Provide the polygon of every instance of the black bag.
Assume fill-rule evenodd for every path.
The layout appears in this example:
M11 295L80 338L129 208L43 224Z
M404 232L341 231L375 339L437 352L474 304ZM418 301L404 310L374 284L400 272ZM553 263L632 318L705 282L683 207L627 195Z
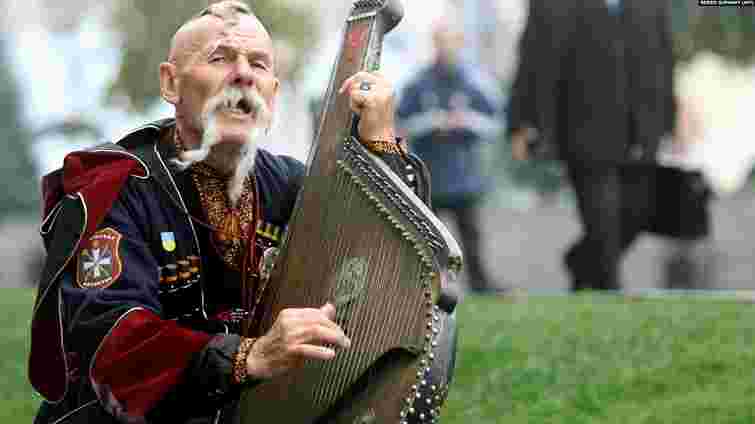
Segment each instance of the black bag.
M655 173L655 203L654 214L650 218L648 231L658 235L689 240L701 238L708 236L710 229L709 201L712 193L709 186L700 172L683 170L676 168L661 166L657 166L653 169Z

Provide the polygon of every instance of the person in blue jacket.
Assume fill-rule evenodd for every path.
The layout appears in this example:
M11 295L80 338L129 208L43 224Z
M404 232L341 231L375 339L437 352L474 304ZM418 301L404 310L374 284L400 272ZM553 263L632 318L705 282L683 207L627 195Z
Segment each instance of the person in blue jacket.
M431 171L432 205L436 210L450 213L457 224L464 250L470 290L484 292L496 288L482 261L481 231L479 224L479 208L485 196L492 188L491 177L484 171L481 148L485 142L489 142L496 138L501 128L499 121L500 95L481 69L460 62L464 38L463 33L449 17L443 17L436 22L433 31L433 41L436 52L436 60L421 71L410 81L402 92L398 109L399 127L404 131L411 142L409 148L423 160Z
M256 147L259 133L269 127L278 88L270 35L246 4L233 0L213 4L182 26L174 36L168 60L160 66L161 96L175 107L175 117L147 124L118 141L67 155L63 168L43 178L44 220L40 229L48 253L32 318L29 380L43 398L35 423L108 423L127 422L212 423L233 421L242 386L281 375L311 360L330 360L338 349L349 349L350 341L335 321L335 308L331 304L283 310L267 333L259 329L269 255L281 241L305 173L304 165L292 158L275 155ZM377 73L361 72L347 79L340 91L360 118L353 136L386 161L405 182L413 185L418 196L427 200L427 175L420 160L406 152L395 136L392 85ZM242 302L242 288L252 289L257 302ZM240 335L242 325L249 325L247 337Z

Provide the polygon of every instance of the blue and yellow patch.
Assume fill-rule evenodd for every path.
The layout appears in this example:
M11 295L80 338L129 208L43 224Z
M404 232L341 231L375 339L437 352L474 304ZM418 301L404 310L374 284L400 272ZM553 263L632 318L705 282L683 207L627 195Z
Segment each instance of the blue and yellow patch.
M173 232L161 232L160 235L163 249L167 252L171 252L175 251L176 247L176 243L175 236Z

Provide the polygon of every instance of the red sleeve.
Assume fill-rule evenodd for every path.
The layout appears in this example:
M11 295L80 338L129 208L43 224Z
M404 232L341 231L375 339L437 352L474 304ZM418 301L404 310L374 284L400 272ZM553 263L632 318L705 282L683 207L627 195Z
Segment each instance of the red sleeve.
M183 328L173 321L162 320L158 315L140 308L129 311L120 318L102 342L93 359L90 376L94 388L100 400L109 412L127 422L144 416L174 387L180 382L193 357L207 345L213 336Z

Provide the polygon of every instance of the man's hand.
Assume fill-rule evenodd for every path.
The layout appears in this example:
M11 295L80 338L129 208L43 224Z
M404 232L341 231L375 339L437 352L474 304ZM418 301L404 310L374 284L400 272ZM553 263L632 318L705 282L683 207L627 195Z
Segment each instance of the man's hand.
M686 99L676 98L677 104L676 120L672 137L674 154L684 154L691 145L701 140L704 136L705 129L704 128L703 118L699 110L693 106L695 106L692 99Z
M523 161L529 159L529 142L535 130L530 127L522 127L524 128L519 128L513 131L511 136L512 148L512 159L519 161Z
M340 327L334 321L336 311L334 306L329 303L318 309L312 308L296 308L286 309L280 312L270 331L255 342L247 359L247 374L253 378L271 378L285 373L293 369L301 367L308 359L323 360L330 360L336 355L335 347L348 348L351 343Z
M394 90L392 84L382 75L376 72L366 72L362 71L352 76L345 81L339 90L339 94L346 93L349 97L351 110L360 116L358 131L361 139L366 141L373 140L393 141L395 137L395 121Z

